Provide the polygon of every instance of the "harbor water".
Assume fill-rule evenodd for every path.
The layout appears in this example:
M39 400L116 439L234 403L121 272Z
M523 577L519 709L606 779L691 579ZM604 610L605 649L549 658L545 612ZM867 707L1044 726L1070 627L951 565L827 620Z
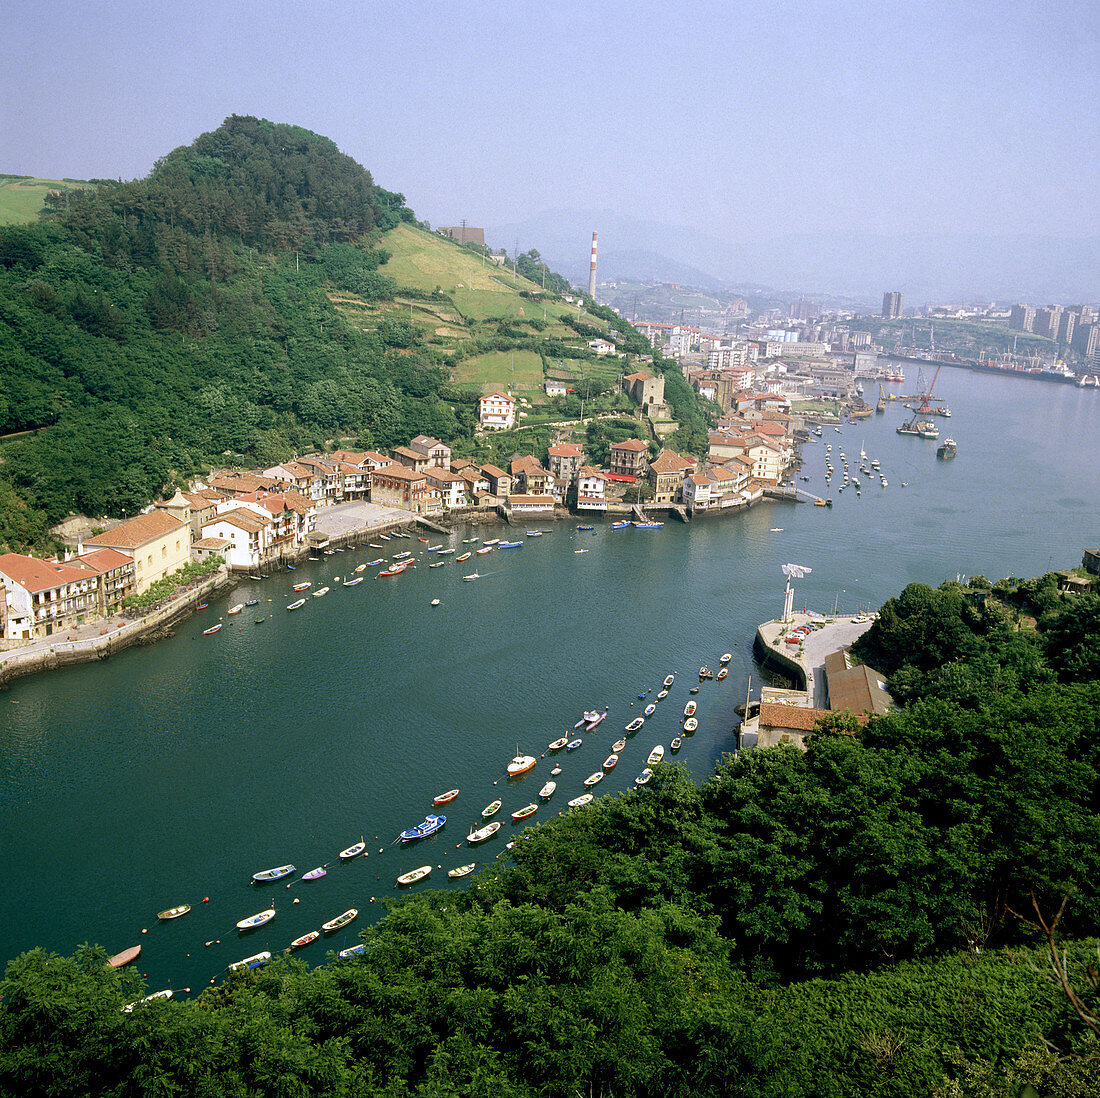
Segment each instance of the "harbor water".
M682 762L698 781L712 772L715 760L735 747L736 707L744 701L758 622L778 616L787 561L813 569L796 585L796 605L832 613L876 606L911 581L936 583L981 572L991 579L1039 574L1080 563L1083 548L1100 544L1100 392L944 369L936 386L954 415L938 424L958 444L958 457L936 461L936 442L895 433L907 411L900 405L803 446L802 487L835 500L832 508L769 502L733 515L614 532L597 520L592 533L570 523L531 523L543 536L483 525L436 537L458 553L437 559L415 538L385 542L385 556L416 550L418 564L406 573L345 588L356 566L384 552L367 548L325 557L263 581L246 582L152 647L135 647L109 660L17 681L0 695L0 925L4 961L35 945L70 954L84 940L117 951L140 942L150 990L205 987L243 956L274 951L353 906L359 919L327 940L316 941L300 954L313 965L385 914L383 900L400 894L395 877L420 865L433 867L429 880L413 887L469 887L446 870L474 860L480 869L523 831L508 814L533 800L557 761L558 791L530 823L564 810L624 728L675 671L677 682L594 793L612 795L631 789L654 744L666 746L666 759ZM667 754L701 665L731 651L730 677L698 692L699 729L675 757ZM858 477L859 451L878 459L889 482L838 491L841 448ZM548 742L571 732L582 711L607 707L609 717L572 752L546 753ZM496 796L504 800L502 832L482 846L468 847L464 837ZM524 546L455 563L464 538L511 536ZM393 844L398 832L437 810L448 817L441 833L413 844ZM505 767L516 751L539 756L538 766L522 779L505 779ZM252 873L292 862L299 872L286 881L254 887ZM292 582L331 588L292 613ZM269 924L247 934L234 928L245 917L272 906L278 913ZM365 837L368 856L341 863L336 853ZM189 902L191 913L173 922L158 923L157 912ZM838 472L827 491L823 479L826 443ZM300 873L327 862L329 873L318 881L299 881ZM460 796L438 810L432 796L458 786ZM226 616L228 605L259 599L238 616Z

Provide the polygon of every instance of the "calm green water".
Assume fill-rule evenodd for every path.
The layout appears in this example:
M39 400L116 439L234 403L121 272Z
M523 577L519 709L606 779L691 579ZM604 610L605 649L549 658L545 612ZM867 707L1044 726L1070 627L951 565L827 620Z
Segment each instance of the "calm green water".
M344 553L233 592L155 647L132 649L106 662L18 681L0 697L0 920L4 960L37 944L66 954L88 939L115 951L140 941L150 986L201 989L229 963L264 949L276 950L353 905L362 912L351 928L302 951L312 963L355 940L355 931L383 913L379 898L395 895L394 877L422 863L436 865L431 884L449 888L448 867L493 859L518 827L506 820L501 836L470 851L463 838L485 804L500 794L508 812L534 799L554 763L546 760L518 783L502 779L515 748L538 756L588 708L610 706L610 717L576 752L557 756L564 769L552 806L540 808L536 820L564 808L642 705L635 696L675 670L680 679L597 791L627 790L655 742L669 745L700 664L732 650L731 676L699 691L700 729L678 755L698 780L734 745L735 708L745 697L754 627L782 609L782 564L791 561L814 569L797 587L797 604L842 611L880 603L913 579L935 584L961 574L1028 575L1079 563L1083 546L1100 543L1099 392L944 369L936 389L956 414L940 428L959 442L954 462L936 462L934 442L895 434L902 407L824 437L857 464L860 446L879 459L891 485L836 493L833 509L767 503L743 514L644 531L578 533L571 524L535 524L547 534L516 549L429 571L427 555L414 572L345 589L334 581L377 552ZM327 861L363 835L371 856L335 865L321 881L251 887L252 872L291 861L301 872ZM443 832L410 848L390 845L399 830L422 820L434 794L460 786ZM332 585L331 593L288 615L292 580ZM234 923L274 903L279 915L266 927L239 937ZM824 444L805 446L805 472L821 490ZM179 921L158 925L154 912L187 901L195 909ZM262 605L224 618L229 603L256 596ZM200 635L221 614L226 624L214 637ZM394 539L386 555L423 544ZM462 583L476 565L482 580Z

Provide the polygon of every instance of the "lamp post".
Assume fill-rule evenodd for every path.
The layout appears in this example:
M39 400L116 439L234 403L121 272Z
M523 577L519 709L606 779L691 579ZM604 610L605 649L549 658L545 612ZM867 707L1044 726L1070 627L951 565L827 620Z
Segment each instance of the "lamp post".
M837 615L837 610L839 598L839 593L846 593L846 589L840 589L837 593L836 597L834 601L834 608L833 617L835 618Z

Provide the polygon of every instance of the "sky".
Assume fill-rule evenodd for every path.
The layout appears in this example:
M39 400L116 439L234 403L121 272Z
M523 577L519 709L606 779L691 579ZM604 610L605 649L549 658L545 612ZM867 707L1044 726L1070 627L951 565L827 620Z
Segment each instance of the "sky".
M1100 55L1094 5L1073 0L968 0L886 3L603 0L543 2L480 0L236 0L140 0L5 0L0 59L0 172L59 177L141 177L164 155L237 112L300 125L329 137L432 224L505 224L551 209L606 209L640 219L690 226L725 239L765 238L789 232L960 233L1077 235L1094 232L1100 187Z

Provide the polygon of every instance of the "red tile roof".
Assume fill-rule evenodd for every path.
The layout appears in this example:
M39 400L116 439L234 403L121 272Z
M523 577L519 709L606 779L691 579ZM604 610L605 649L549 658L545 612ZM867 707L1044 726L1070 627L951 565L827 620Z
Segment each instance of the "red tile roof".
M85 540L84 544L110 547L121 549L133 549L178 530L188 530L189 526L164 511L153 511L127 520L100 534Z
M611 444L611 450L625 450L635 452L639 452L648 450L648 444L638 439L631 439L620 442Z
M68 564L48 561L12 553L0 555L0 572L32 593L48 590L72 583L88 582L90 576L88 571Z

